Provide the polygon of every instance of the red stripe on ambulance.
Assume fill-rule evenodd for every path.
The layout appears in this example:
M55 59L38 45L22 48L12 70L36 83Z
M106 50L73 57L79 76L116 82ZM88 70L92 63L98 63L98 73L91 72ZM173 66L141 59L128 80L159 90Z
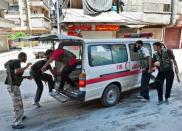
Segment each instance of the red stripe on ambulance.
M138 70L134 70L136 71L129 71L120 73L107 75L102 77L95 78L87 80L86 82L87 86L88 84L92 84L100 82L109 80L118 78L132 75L137 74L142 71Z

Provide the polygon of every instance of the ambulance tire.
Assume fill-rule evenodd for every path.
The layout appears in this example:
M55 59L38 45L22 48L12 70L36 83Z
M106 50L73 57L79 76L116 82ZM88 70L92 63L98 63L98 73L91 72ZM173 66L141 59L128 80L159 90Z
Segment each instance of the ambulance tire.
M106 88L103 93L101 100L102 105L106 106L107 107L113 106L117 104L119 100L120 95L120 91L118 86L114 84L112 84L107 87Z

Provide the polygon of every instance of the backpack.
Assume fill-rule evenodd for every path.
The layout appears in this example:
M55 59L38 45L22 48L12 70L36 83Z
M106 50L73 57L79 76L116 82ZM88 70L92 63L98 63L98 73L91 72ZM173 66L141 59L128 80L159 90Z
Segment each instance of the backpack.
M17 75L15 74L13 69L12 68L12 63L17 60L11 60L7 61L4 65L4 66L6 70L7 75L4 83L7 84L20 86L21 83L23 79L21 75Z
M11 60L7 61L4 65L5 70L6 68L6 73L7 75L4 83L7 84L13 85L12 84L12 80L13 82L12 77L12 72L10 66L13 61L14 60Z
M13 61L14 60L10 60L8 61L4 64L4 68L8 70L8 69Z

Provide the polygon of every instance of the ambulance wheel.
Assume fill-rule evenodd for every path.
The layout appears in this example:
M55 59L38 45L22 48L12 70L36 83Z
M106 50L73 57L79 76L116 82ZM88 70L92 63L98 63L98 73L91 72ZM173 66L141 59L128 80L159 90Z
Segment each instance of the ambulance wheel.
M119 99L120 93L119 87L117 85L111 84L113 85L110 85L107 87L106 88L104 91L103 96L102 94L101 102L104 106L108 107L113 106L118 103Z

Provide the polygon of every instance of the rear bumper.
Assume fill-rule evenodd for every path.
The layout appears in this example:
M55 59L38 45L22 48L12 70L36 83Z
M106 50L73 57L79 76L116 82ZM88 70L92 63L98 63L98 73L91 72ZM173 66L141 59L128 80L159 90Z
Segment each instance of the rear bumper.
M66 90L62 93L65 95L72 99L72 100L85 101L85 97L86 93L85 91L81 91L77 90L75 91L70 91Z

